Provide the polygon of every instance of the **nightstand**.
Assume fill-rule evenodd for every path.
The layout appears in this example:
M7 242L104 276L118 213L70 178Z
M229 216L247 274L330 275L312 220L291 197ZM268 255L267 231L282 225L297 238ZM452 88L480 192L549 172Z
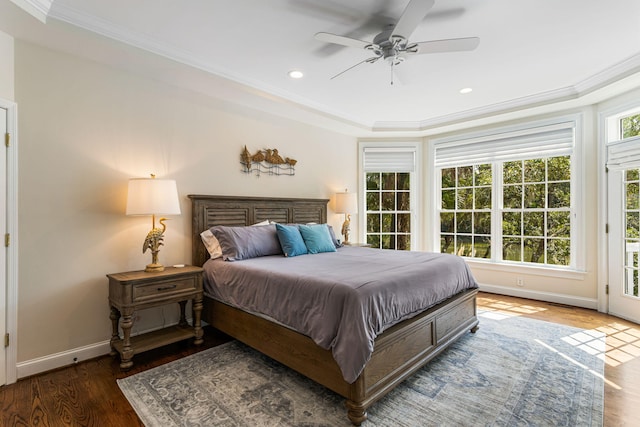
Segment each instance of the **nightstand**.
M186 265L185 267L167 267L163 272L152 272L138 271L109 274L109 301L111 309L110 318L112 322L111 356L120 354L121 360L120 367L125 370L131 368L134 354L186 339L195 338L194 344L198 345L203 342L203 331L201 327L201 316L203 296L202 281L202 268ZM135 311L177 302L180 306L180 319L178 324L134 337L130 337ZM186 302L192 300L193 326L188 324L185 314ZM119 328L122 328L123 338L120 337Z

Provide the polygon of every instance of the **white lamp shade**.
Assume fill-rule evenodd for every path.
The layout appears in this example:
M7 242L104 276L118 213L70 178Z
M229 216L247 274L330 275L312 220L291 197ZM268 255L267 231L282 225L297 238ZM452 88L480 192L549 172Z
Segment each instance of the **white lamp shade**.
M335 209L336 213L350 214L354 214L358 212L357 194L345 192L346 193L336 193L335 198Z
M173 180L167 180L151 178L134 178L129 181L126 214L129 215L177 215L181 214L176 182Z

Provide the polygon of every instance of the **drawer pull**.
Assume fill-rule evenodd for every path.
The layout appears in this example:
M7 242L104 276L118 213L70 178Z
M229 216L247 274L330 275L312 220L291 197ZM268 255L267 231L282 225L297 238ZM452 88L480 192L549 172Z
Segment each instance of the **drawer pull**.
M157 291L161 291L168 290L176 288L176 285L171 285L167 286L159 287L158 286Z

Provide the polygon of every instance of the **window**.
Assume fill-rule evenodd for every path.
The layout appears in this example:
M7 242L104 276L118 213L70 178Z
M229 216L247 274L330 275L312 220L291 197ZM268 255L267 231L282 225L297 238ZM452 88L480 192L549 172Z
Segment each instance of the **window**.
M411 222L410 173L376 172L367 172L366 177L366 242L374 247L388 249L411 250Z
M503 164L502 248L502 259L506 261L524 262L570 266L571 202L571 183L570 179L571 163L570 155L561 157L540 158L507 162Z
M625 170L624 175L624 193L625 197L624 216L624 228L625 232L624 245L625 249L624 270L625 273L624 294L639 297L640 295L638 289L640 264L639 260L640 256L640 169L635 168Z
M399 146L383 143L361 143L361 153L363 176L363 188L365 209L364 232L366 243L376 248L402 250L410 250L416 246L415 239L416 234L415 225L415 174L419 147L418 143Z
M476 259L483 259L496 262L576 268L576 256L574 252L577 228L573 176L575 168L572 162L574 151L574 121L478 137L444 142L434 142L438 199L437 204L438 232L440 251Z
M441 175L442 201L440 218L441 238L440 251L444 253L453 253L463 256L485 258L490 258L491 254L492 184L492 164L480 164L476 165L442 169Z
M640 136L640 114L633 115L627 116L620 118L619 129L620 127L620 139L631 138L629 137Z

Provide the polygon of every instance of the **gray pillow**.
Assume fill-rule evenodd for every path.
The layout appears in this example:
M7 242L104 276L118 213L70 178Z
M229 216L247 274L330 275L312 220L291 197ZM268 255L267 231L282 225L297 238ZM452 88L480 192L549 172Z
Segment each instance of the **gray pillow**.
M330 225L328 225L328 229L333 243L336 248L344 247L343 246L343 244L337 240L335 233L332 226Z
M282 255L282 250L277 236L275 224L256 227L252 226L242 227L215 226L210 229L219 242L222 252L222 256L225 261L236 261L263 256L274 255Z

